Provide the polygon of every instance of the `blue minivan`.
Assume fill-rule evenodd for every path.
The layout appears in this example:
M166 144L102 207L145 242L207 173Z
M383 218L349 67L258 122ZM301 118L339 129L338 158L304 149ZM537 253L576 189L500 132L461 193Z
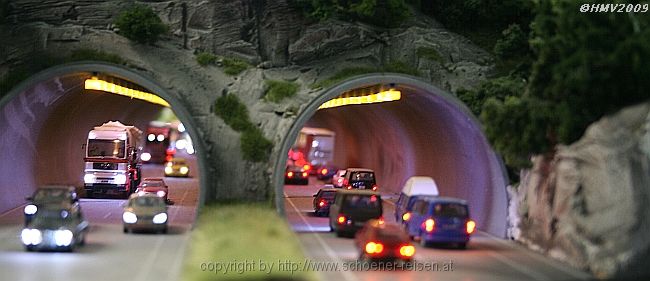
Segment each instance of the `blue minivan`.
M420 239L420 243L425 247L433 243L455 244L459 248L464 249L469 241L471 234L475 232L476 223L470 219L468 206L465 200L447 197L424 197L416 200L413 206L410 217L405 224L409 236Z

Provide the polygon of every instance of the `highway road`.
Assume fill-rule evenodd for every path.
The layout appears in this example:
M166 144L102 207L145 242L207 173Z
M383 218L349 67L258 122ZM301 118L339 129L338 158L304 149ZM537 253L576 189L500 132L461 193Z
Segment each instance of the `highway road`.
M322 185L313 179L309 186L289 185L285 186L285 204L288 221L298 234L301 243L309 259L321 263L317 266L327 267L331 266L329 270L318 270L322 280L342 280L349 281L372 280L437 280L454 281L493 280L498 281L517 280L586 280L592 276L545 257L514 242L497 238L480 231L473 237L466 250L443 248L422 248L417 242L415 260L423 266L426 264L432 268L437 266L437 270L404 270L382 271L375 270L343 271L343 263L353 264L359 254L350 238L337 238L334 233L329 232L328 218L316 217L312 215L312 196ZM385 193L384 208L384 217L387 222L394 222L394 197ZM339 266L338 270L331 269Z
M170 228L168 235L145 234L123 234L122 229L122 205L126 200L112 199L81 199L82 209L91 226L87 239L87 245L79 248L72 253L36 252L25 252L20 242L19 233L22 228L22 207L14 209L0 215L0 275L2 280L63 280L67 281L76 280L178 280L190 230L195 218L199 191L198 177L191 178L164 178L170 188L170 199L176 203L168 208ZM162 176L162 165L145 165L142 172L145 177Z

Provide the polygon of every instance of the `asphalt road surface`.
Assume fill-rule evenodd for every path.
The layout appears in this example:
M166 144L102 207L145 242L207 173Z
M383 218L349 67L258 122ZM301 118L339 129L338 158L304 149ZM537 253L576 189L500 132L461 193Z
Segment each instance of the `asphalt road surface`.
M169 198L176 203L168 208L169 218L169 233L165 235L149 234L123 234L122 229L122 205L126 200L114 199L81 199L81 204L84 214L91 225L87 238L87 245L77 248L75 252L69 253L43 252L26 252L20 242L19 233L22 228L23 218L22 207L14 209L0 215L0 280L68 280L178 280L191 226L195 218L198 199L198 177L191 178L164 178L170 189ZM163 177L162 165L144 165L143 170L144 177Z
M313 262L309 267L318 272L322 280L358 281L363 280L432 280L459 281L488 280L502 281L511 280L588 280L591 276L534 252L512 241L497 238L480 231L473 236L466 250L461 250L446 248L424 248L414 242L416 249L415 259L421 270L369 270L354 264L360 254L350 238L337 238L334 233L329 232L328 218L313 216L312 195L323 185L312 179L309 186L291 185L285 186L285 205L288 221L297 233L308 258ZM387 194L384 197L384 217L387 222L394 222L394 206L395 196ZM344 270L344 262L348 268L358 267L354 270Z

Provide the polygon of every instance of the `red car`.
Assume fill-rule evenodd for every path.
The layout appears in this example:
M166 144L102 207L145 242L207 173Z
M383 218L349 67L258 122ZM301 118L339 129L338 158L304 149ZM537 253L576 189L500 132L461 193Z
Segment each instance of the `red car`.
M396 224L392 224L386 223L382 220L370 220L364 226L356 235L355 240L355 244L360 253L359 260L401 260L405 262L412 262L415 252L415 248L411 243L408 235L403 228Z
M169 202L168 199L169 188L168 187L162 178L144 178L138 187L135 192L139 194L148 193L152 193L158 196L164 198L165 202Z

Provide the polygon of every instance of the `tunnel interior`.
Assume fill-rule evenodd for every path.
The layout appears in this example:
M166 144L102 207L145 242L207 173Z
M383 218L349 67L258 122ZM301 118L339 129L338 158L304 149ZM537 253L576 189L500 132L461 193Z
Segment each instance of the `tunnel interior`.
M349 105L315 110L302 127L323 128L335 132L333 165L339 168L358 167L374 169L380 193L387 195L397 195L406 181L410 176L430 176L435 180L442 196L462 198L468 201L471 216L477 221L480 229L502 237L505 233L507 201L505 187L507 183L500 162L488 143L477 121L461 103L454 98L435 88L418 87L414 84L404 83L390 85L401 92L401 100L368 104ZM351 86L344 90L330 92L328 98L344 96L357 89ZM369 87L362 83L360 87Z
M92 72L76 71L42 80L28 86L5 103L0 109L0 149L2 153L0 164L0 213L20 206L25 203L25 197L30 195L41 185L71 185L77 187L78 191L83 190L84 180L84 147L90 130L109 121L116 121L137 127L145 133L151 121L159 119L162 113L171 110L158 104L101 91L85 90L83 82L97 74ZM199 177L198 169L194 163L191 175ZM138 86L125 80L130 85Z

